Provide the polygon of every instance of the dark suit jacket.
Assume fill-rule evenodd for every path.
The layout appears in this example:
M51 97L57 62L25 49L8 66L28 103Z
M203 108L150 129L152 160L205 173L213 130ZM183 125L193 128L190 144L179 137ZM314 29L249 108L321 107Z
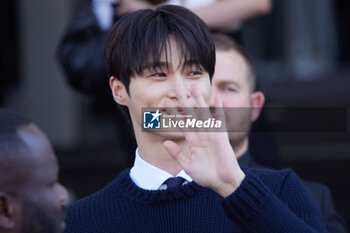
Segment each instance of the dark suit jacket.
M339 216L334 207L334 206L329 189L324 185L319 183L313 182L303 181L304 185L314 202L321 212L324 222L329 233L345 233L347 232L344 220ZM253 168L266 168L254 161L250 156L249 152L246 152L238 161L241 166Z

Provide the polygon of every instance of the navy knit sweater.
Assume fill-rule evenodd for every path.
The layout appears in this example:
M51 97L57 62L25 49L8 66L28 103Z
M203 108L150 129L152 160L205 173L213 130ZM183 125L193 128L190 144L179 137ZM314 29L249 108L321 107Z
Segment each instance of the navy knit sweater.
M78 233L149 232L158 232L163 233L174 232L230 232L273 233L277 232L281 233L326 232L320 214L315 207L297 176L290 170L275 171L264 169L244 169L246 176L239 188L232 194L224 199L212 190L201 187L194 182L172 189L151 191L143 190L134 184L129 175L130 170L126 169L114 181L101 190L94 194L76 202L68 209L66 233Z

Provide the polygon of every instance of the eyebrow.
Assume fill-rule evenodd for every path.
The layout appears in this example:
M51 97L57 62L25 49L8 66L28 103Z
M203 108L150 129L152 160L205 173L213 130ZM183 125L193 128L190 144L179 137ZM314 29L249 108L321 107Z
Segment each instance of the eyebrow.
M142 70L152 70L156 68L165 69L169 69L167 68L172 67L172 63L170 62L166 62L165 61L161 62L149 63L143 66L142 65ZM183 67L181 68L184 69L187 67L197 66L202 69L202 67L200 64L199 66L193 61L195 60L188 60L183 64L179 64Z
M240 87L240 84L238 82L234 81L230 81L222 80L223 81L218 81L219 85L224 85L233 84L239 87Z
M142 65L142 70L148 70L156 68L167 68L172 65L170 64L172 63L162 62L159 62L155 63L150 63L143 66Z

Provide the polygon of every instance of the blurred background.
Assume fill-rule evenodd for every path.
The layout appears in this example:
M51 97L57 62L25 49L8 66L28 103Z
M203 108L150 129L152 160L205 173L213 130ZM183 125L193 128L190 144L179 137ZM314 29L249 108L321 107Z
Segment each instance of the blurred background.
M349 2L338 0L275 0L270 14L245 21L240 29L240 39L252 57L256 68L260 87L267 96L267 106L322 107L338 107L347 108L347 129L343 132L318 132L313 133L283 132L273 133L273 140L277 146L280 166L293 168L300 177L307 180L321 182L330 188L337 211L350 225L350 187L348 179L350 178L350 140L349 121L350 91L350 57ZM28 116L46 132L53 144L60 163L62 183L72 190L79 199L101 188L116 177L122 169L132 165L134 154L127 153L122 149L129 146L121 130L127 123L125 119L115 117L111 112L117 110L113 104L97 100L91 95L71 88L57 59L58 47L79 4L79 0L14 0L2 2L0 18L3 30L1 38L0 79L0 106L14 109Z

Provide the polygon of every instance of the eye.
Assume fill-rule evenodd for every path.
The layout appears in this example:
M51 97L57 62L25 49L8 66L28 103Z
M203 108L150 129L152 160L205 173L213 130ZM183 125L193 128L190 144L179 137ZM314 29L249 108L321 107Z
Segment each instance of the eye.
M197 76L202 75L202 72L198 71L192 71L187 74L190 76Z
M187 77L190 79L198 79L202 76L202 72L198 71L192 71L187 73Z
M223 92L231 93L235 93L239 91L238 90L237 87L229 85L224 85L226 86L222 86L221 89Z
M150 75L150 77L161 78L165 78L166 76L166 74L165 73L157 72L159 73L154 73Z
M228 87L224 90L230 92L236 92L238 91L234 88L232 87Z

